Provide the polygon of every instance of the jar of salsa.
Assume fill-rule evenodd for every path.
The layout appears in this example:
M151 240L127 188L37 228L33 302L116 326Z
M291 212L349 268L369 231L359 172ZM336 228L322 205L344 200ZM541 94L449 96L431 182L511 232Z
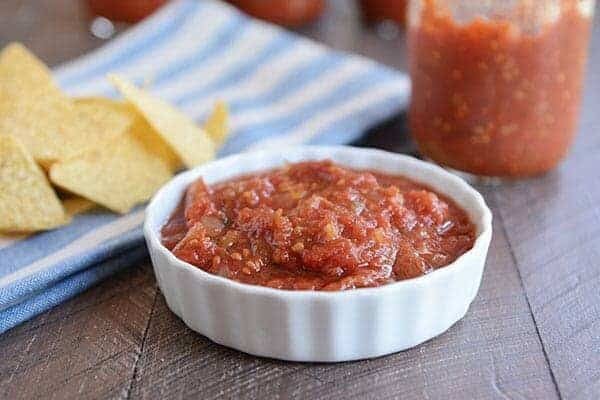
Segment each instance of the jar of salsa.
M153 13L157 9L169 0L87 0L91 11L96 15L102 16L114 21L134 23Z
M576 131L593 12L595 0L491 0L410 0L408 44L413 91L409 115L412 133L422 154L443 165L480 176L493 177L522 177L540 174L553 169L566 154Z
M274 23L290 27L298 27L304 25L313 21L321 15L324 9L325 0L229 0L229 2L235 5L250 15Z
M360 5L364 19L369 23L375 23L387 21L391 21L400 26L404 26L406 17L407 0L360 0Z

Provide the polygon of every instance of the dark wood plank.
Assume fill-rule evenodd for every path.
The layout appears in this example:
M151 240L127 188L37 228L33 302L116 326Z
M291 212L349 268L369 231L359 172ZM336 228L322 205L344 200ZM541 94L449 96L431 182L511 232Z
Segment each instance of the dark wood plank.
M204 399L232 398L243 399L313 398L378 399L399 397L408 399L441 398L450 393L459 398L539 398L550 399L558 397L529 309L504 233L500 225L496 223L493 243L481 290L466 318L443 335L417 348L391 356L362 362L339 364L300 364L261 359L224 348L191 331L168 310L161 295L152 316L131 393L133 398L151 399L193 397L200 396Z
M499 206L497 215L502 219L516 260L538 329L561 395L569 399L600 399L600 165L600 122L598 118L598 105L600 101L600 25L596 23L580 132L573 152L558 171L540 179L499 187L496 196Z
M11 41L22 41L37 55L52 66L80 55L102 44L103 41L93 36L88 29L91 17L84 0L2 0L0 4L0 47Z
M191 398L200 396L204 399L221 398L232 398L241 383L254 398L266 398L262 396L254 397L267 381L280 379L293 373L299 367L292 364L256 358L215 344L206 338L188 329L180 319L168 310L163 297L159 295L152 317L131 392L132 398ZM306 384L314 384L312 378L304 377Z
M0 336L0 398L9 399L51 398L56 399L105 398L127 398L135 364L138 359L143 336L148 324L150 313L157 291L153 275L148 263L141 267L134 268L119 274L83 294Z

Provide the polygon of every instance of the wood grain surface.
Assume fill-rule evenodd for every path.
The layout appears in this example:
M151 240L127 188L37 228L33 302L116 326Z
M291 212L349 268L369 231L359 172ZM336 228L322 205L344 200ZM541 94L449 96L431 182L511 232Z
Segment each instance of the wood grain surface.
M600 69L600 27L596 23L580 131L573 153L557 171L542 178L493 187L479 186L494 214L494 235L481 289L466 317L441 336L411 350L372 360L339 364L291 363L253 357L215 344L188 329L166 306L147 261L115 276L79 296L0 336L0 398L13 399L45 398L56 399L106 398L299 399L375 399L396 398L419 399L555 399L600 399ZM0 4L0 45L12 40L23 41L48 62L54 65L102 44L87 32L89 17L80 0L3 0ZM398 68L405 68L404 39L384 41L360 24L354 8L345 0L331 1L328 12L321 22L300 32L335 47L364 54ZM359 144L406 152L412 151L403 115L371 131Z

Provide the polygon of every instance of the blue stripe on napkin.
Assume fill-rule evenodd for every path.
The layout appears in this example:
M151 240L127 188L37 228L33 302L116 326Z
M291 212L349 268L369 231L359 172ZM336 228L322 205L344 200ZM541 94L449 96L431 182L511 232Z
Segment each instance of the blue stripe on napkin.
M230 104L232 136L220 151L220 156L259 147L295 143L338 144L354 141L369 127L393 115L406 106L409 94L409 82L406 76L362 57L337 52L274 26L247 18L228 5L217 1L175 0L151 17L96 51L62 66L54 72L60 84L71 95L117 95L104 76L110 72L121 73L136 82L150 82L152 92L176 104L196 120L204 118L217 98ZM114 272L137 261L145 253L140 225L143 219L143 206L125 216L96 212L79 216L67 227L26 238L0 238L0 333L36 315L84 290Z
M0 311L0 332L3 332L18 324L25 321L54 306L59 304L94 285L109 276L123 269L127 266L141 261L147 257L147 251L143 246L138 247L121 256L101 262L72 275L56 284L47 288L42 292L32 292L28 298L24 300L19 304Z

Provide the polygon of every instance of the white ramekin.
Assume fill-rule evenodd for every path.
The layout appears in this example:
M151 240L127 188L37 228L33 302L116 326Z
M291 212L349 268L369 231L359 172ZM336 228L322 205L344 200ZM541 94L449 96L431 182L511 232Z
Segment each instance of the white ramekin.
M215 161L178 175L158 192L147 208L144 230L158 284L170 309L192 329L223 345L256 355L295 361L334 362L370 358L400 351L417 345L442 333L464 316L479 288L492 231L492 216L481 195L461 179L436 166L410 157L377 150L346 147L296 146L241 154ZM477 230L477 237L473 248L450 265L424 276L379 287L334 292L288 291L244 284L211 274L178 259L160 243L160 229L173 211L190 183L201 176L209 184L240 175L282 166L285 162L330 159L339 164L358 169L367 169L404 176L425 184L446 195L467 211Z

